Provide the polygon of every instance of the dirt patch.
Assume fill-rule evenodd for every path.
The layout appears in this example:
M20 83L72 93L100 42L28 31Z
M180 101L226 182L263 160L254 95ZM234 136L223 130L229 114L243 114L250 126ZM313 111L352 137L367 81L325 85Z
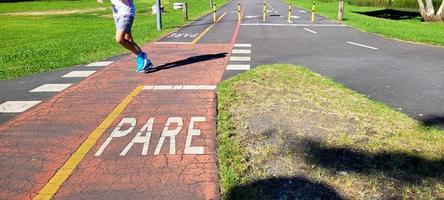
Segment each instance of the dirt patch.
M92 8L88 9L84 9L66 10L58 10L40 11L22 12L6 13L1 15L16 16L34 16L53 15L61 15L76 14L91 13L89 12L102 11L107 10L107 8Z

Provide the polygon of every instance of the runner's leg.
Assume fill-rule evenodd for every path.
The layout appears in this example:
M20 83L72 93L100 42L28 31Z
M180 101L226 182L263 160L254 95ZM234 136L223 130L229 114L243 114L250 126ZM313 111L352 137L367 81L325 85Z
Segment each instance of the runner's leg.
M133 38L131 33L125 33L125 39L133 44L133 46L139 51L137 52L142 52L141 48L134 42Z
M132 52L137 55L141 52L140 47L139 47L132 42L126 39L125 36L127 33L120 31L116 31L116 35L115 36L116 42L120 44L124 47Z

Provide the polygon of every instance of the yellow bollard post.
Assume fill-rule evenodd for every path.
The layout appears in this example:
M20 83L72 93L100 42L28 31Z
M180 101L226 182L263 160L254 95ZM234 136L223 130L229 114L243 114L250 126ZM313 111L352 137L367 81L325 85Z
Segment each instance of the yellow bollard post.
M313 0L312 11L311 22L314 22L315 20L315 0Z
M241 4L242 3L238 2L238 20L240 23L241 19Z
M213 22L216 22L216 3L213 3Z
M289 4L288 11L288 22L291 23L292 23L291 18L291 4Z
M266 19L266 1L264 0L263 7L263 21L267 20Z

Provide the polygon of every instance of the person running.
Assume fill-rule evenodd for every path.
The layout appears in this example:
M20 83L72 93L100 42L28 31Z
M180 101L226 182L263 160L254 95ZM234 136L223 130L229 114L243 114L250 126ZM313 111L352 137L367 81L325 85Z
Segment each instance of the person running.
M137 56L136 60L137 64L136 71L139 72L145 72L151 69L153 65L150 59L148 59L147 54L141 50L141 49L134 41L131 32L131 28L134 20L135 12L135 8L133 0L111 0L114 20L116 28L116 32L115 36L116 42L123 46L125 48L129 50ZM103 0L97 0L98 3L103 3Z

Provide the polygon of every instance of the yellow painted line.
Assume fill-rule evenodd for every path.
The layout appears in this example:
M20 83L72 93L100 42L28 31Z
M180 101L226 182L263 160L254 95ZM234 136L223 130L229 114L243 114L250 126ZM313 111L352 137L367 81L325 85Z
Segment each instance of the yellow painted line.
M192 44L196 44L211 28L224 17L227 13L228 12L224 12L216 21L215 23L208 27L200 34L192 41Z
M51 199L55 194L61 186L68 178L84 157L90 150L95 144L98 140L120 114L139 93L143 90L144 86L142 85L135 88L129 95L125 97L101 123L88 137L55 174L45 185L38 193L33 199L36 200L44 200Z

